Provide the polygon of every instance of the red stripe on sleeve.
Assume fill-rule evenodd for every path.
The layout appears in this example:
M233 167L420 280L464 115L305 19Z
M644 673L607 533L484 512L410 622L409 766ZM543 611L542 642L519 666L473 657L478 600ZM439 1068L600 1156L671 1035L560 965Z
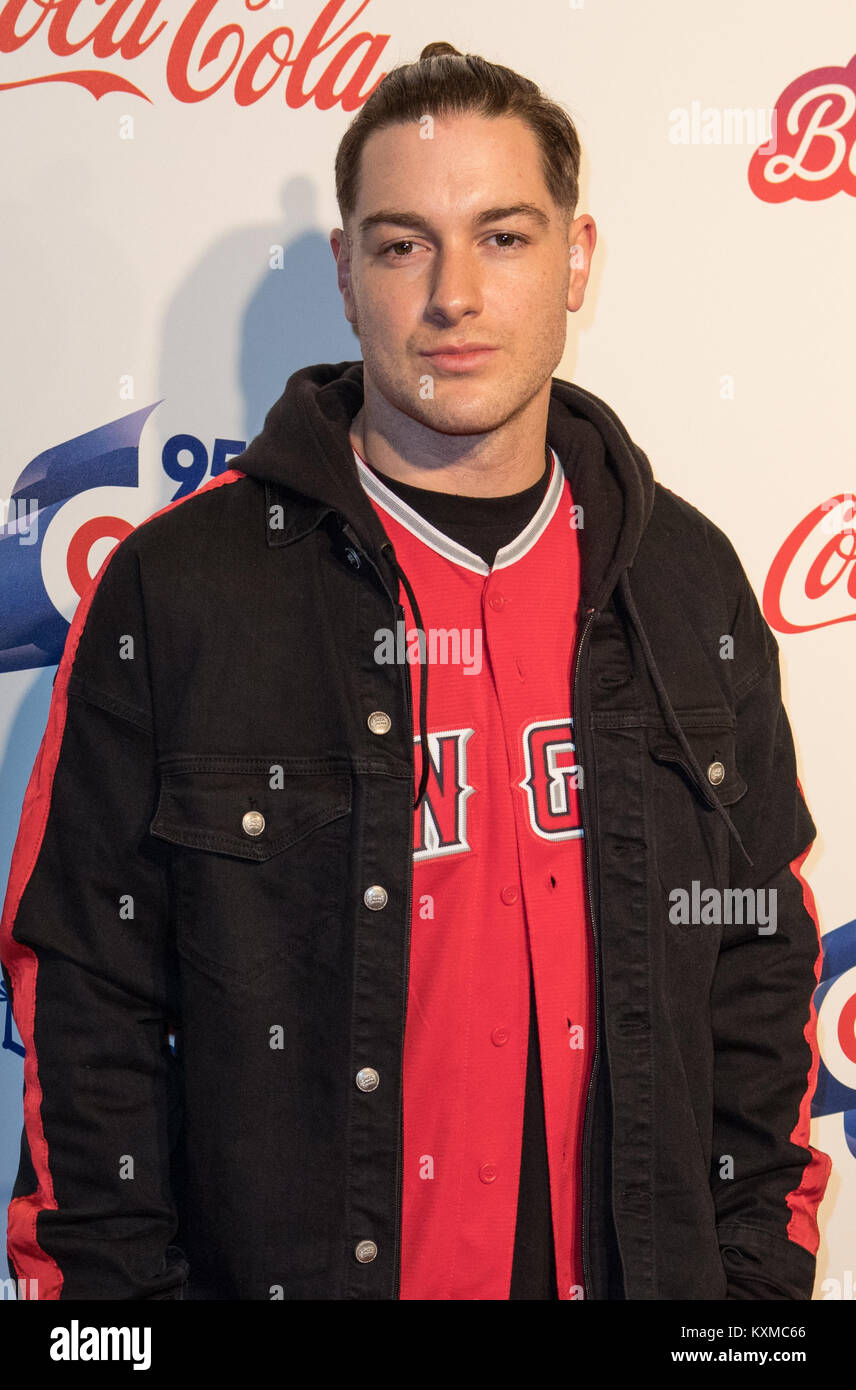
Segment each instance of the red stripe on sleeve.
M790 1136L791 1141L809 1149L811 1157L805 1168L799 1187L787 1194L786 1200L793 1214L786 1229L789 1239L803 1246L813 1255L817 1254L819 1243L817 1212L825 1191L832 1167L832 1158L810 1145L811 1101L814 1094L820 1061L817 1043L817 1014L812 997L809 1018L804 1029L804 1035L811 1048L811 1062L807 1078L807 1085L801 1100L798 1120ZM818 953L814 966L815 979L819 982L822 965L822 942L814 896L810 886L801 873L802 866L812 847L811 843L789 866L802 888L804 906L814 922L818 941Z
M57 1209L48 1149L41 1118L42 1096L34 1038L37 992L38 958L34 951L14 939L13 931L22 896L37 863L49 815L53 782L61 747L67 711L67 689L79 642L96 589L114 552L115 546L104 560L76 607L55 678L48 720L28 783L12 855L0 930L0 956L9 975L13 993L13 1015L25 1050L24 1065L24 1122L38 1186L34 1193L11 1199L8 1211L7 1248L18 1278L37 1280L38 1299L59 1300L64 1275L54 1259L39 1246L36 1233L37 1217L42 1210ZM167 504L145 520L140 526L200 493L245 476L239 469L228 469L192 492Z

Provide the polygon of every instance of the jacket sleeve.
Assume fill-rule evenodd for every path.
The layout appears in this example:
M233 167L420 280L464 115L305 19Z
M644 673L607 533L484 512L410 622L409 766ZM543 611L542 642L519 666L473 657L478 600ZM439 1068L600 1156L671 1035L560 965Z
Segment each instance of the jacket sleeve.
M27 1296L43 1299L180 1299L188 1269L181 1250L172 1244L178 1223L170 1189L170 1155L179 1121L169 1027L177 1018L176 971L169 933L167 869L148 830L156 791L156 764L139 569L132 534L109 555L79 603L54 680L48 721L25 794L0 923L0 957L16 1023L24 1046L24 1113L20 1164L8 1211L7 1246L11 1277L26 1281Z
M745 576L734 627L735 655L744 657L743 675L737 690L736 763L748 790L728 811L753 862L751 868L736 844L732 844L730 887L757 891L758 924L724 925L711 996L714 1055L714 1108L712 1190L729 1300L810 1300L819 1241L817 1213L831 1169L830 1157L810 1146L810 1107L818 1069L815 1010L812 998L821 968L820 934L811 891L800 872L816 832L797 778L793 738L781 695L778 647ZM760 916L773 913L760 932Z

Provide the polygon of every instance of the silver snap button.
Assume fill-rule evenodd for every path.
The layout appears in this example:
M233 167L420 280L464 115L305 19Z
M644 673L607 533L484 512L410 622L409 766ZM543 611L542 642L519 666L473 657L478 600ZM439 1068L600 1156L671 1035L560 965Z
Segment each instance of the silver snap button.
M369 715L367 720L368 726L372 732L379 735L387 733L391 726L391 719L385 712L379 711L374 711Z
M386 906L388 899L388 895L385 889L379 885L372 885L364 892L364 901L367 907L373 910L379 910Z
M348 547L345 553L347 560L352 567L359 569L361 564L359 556L353 547Z
M362 1263L367 1263L372 1261L376 1258L378 1251L376 1243L370 1240L363 1240L356 1245L354 1253L357 1260Z
M379 1074L375 1069L368 1067L361 1069L356 1075L356 1083L359 1089L364 1092L369 1092L375 1090L379 1084Z
M707 775L709 782L713 785L719 785L723 780L725 776L725 768L721 761L712 761L707 770Z
M265 826L265 820L263 815L257 811L247 811L242 818L242 827L247 834L254 836L259 835L263 830Z

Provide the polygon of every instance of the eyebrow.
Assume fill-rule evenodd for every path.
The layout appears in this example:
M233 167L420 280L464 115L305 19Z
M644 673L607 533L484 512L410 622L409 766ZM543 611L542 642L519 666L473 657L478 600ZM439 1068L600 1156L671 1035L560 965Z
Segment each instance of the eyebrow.
M405 210L382 209L363 218L359 225L359 234L364 234L375 226L383 224L408 227L428 233L432 229L429 220L417 213ZM522 202L516 204L491 208L480 212L474 219L474 225L479 226L517 216L527 216L542 227L549 227L550 219L543 209L532 203Z

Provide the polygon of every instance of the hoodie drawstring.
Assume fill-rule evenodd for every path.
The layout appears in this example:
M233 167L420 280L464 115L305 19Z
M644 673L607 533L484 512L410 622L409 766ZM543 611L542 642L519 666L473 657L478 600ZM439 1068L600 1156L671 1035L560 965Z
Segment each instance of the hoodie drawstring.
M651 646L631 593L626 570L622 570L619 580L619 584L626 606L643 649L654 684L661 699L668 724L677 738L702 788L706 786L704 775L674 710L655 660ZM711 786L709 794L713 799L716 811L721 816L740 848L750 868L753 863L732 820L716 793Z
M425 794L429 772L429 756L427 742L427 696L428 664L427 660L419 662L421 666L419 708L419 731L422 766L420 780L414 810L418 808L420 802ZM397 561L392 543L388 541L382 547L382 551L388 552L387 558L399 577L407 593L416 621L418 632L424 632L424 627L420 610L413 590L406 574Z

